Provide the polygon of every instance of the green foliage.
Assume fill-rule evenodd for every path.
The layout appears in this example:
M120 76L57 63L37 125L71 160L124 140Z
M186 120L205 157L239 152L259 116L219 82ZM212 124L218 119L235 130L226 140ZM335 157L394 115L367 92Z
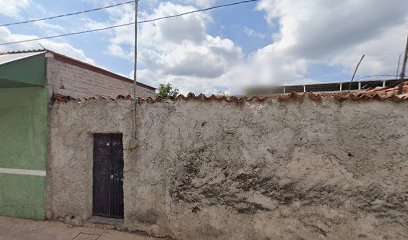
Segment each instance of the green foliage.
M220 92L215 96L220 97L228 97L229 95L225 92Z
M159 97L163 98L168 97L175 97L179 94L179 90L177 89L173 89L173 86L169 83L167 84L160 84L160 86L157 90L156 96Z
M255 96L254 91L252 90L246 90L245 95L246 96L250 97Z

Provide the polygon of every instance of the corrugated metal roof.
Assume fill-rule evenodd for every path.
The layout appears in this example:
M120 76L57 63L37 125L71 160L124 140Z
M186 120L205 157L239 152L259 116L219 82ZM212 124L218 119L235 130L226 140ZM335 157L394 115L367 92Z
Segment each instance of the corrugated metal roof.
M209 98L203 94L196 96L192 93L190 93L186 96L180 95L176 97L160 98L147 98L145 99L139 98L139 103L145 102L150 103L159 102L165 100L177 101L178 100L196 100L205 102L214 101L222 101L240 103L248 101L262 101L271 100L286 101L290 99L301 100L306 96L315 101L329 100L332 99L340 101L349 100L390 100L397 101L408 100L408 81L407 81L396 86L383 88L379 87L358 92L346 93L311 93L313 92L301 93L293 92L289 94L284 94L272 96L263 96L243 97L225 96L219 97L212 94ZM109 99L114 101L120 99L129 100L133 100L131 95L126 96L120 95L115 98L103 96L99 96L88 98L79 99L70 97L71 96L53 95L53 100L57 102L65 102L72 101L81 102L91 100L105 100ZM401 94L397 93L400 89L403 90Z
M15 52L5 53L0 53L0 65L1 65L19 60L26 58L44 53L46 51L41 51L43 52L21 52L13 53Z

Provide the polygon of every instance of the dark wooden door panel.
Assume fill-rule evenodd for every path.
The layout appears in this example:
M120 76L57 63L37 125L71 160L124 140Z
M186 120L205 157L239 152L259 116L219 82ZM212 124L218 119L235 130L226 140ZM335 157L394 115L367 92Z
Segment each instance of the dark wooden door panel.
M111 136L108 134L94 134L94 153L97 154L111 154Z
M122 135L113 135L111 139L112 147L112 152L110 152L114 155L118 155L123 156L123 150Z
M112 199L111 204L111 218L123 218L124 213L123 212L124 205L123 202L123 171L124 167L123 156L123 149L122 136L117 135L112 137L112 158L111 158L113 178L112 180L113 184L111 186L111 195Z
M99 216L110 217L109 213L110 195L111 182L110 177L111 167L109 157L108 155L100 154L94 154L94 159L93 192L93 214Z
M94 134L94 156L93 179L93 215L114 218L123 218L123 151L122 134Z

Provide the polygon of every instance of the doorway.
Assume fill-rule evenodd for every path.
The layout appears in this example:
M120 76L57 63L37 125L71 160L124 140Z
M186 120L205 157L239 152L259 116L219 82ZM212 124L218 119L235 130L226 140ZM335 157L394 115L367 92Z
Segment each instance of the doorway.
M123 144L122 140L123 136L122 134L94 134L93 165L93 216L99 216L103 217L123 219L124 214L123 191L123 170L124 166L123 155Z

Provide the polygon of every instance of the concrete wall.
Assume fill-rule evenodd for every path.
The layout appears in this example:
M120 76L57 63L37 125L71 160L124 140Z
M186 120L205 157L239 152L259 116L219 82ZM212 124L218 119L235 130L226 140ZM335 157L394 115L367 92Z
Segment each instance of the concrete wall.
M40 219L44 218L45 208L45 183L47 132L47 93L46 88L11 88L7 89L0 89L0 215Z
M55 104L51 110L50 123L50 147L48 169L48 195L47 218L64 218L68 216L80 217L80 219L86 219L92 216L92 178L93 156L93 133L123 133L124 144L131 138L132 101L107 102L103 101L89 101L89 105L82 106L75 103L59 104ZM68 130L72 127L72 131Z
M76 98L100 96L107 96L116 97L119 95L133 95L133 84L128 82L116 79L97 72L57 60L52 57L47 57L47 75L50 93L59 94ZM136 92L137 96L142 98L153 97L156 91L139 86L137 86Z
M397 102L387 101L346 101L326 100L317 103L306 98L303 102L292 100L285 102L247 102L240 104L214 101L210 102L188 101L145 103L138 106L137 116L137 149L124 151L125 169L124 173L125 225L128 229L143 231L156 236L170 236L176 239L408 239L408 226L408 101ZM50 190L49 195L48 217L56 218L71 215L85 219L91 217L92 197L92 132L124 132L124 143L131 139L132 101L93 101L80 104L72 102L54 105L51 114Z

